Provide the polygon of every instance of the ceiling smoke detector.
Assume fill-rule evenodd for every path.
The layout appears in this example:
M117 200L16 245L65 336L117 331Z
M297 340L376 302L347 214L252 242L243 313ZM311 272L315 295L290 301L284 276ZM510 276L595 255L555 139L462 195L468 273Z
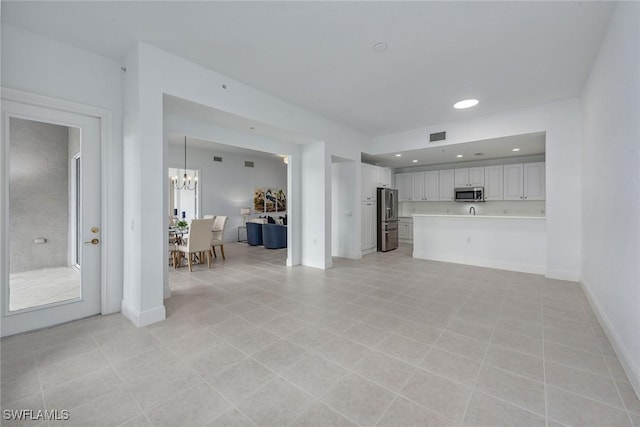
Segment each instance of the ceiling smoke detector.
M372 50L375 52L385 52L388 47L387 43L382 42L378 42L373 45Z

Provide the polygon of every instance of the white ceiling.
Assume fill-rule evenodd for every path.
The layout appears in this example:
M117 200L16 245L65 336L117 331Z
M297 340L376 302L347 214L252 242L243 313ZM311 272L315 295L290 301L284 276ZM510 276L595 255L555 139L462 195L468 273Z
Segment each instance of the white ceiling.
M188 2L79 2L35 1L17 2L2 0L2 24L9 24L119 60L140 40L205 66L314 112L374 136L573 97L579 96L604 33L614 4L610 2L399 2L395 1L365 2ZM459 111L451 108L453 102L466 97L477 97L481 104L469 110ZM388 49L381 53L374 52L371 47L378 42L388 43Z
M438 146L415 150L378 155L362 154L362 161L385 167L397 168L426 166L448 164L462 163L466 162L545 154L545 132L540 132L497 138L444 146ZM520 149L514 152L514 148ZM402 154L398 158L396 154ZM413 160L419 160L415 164Z

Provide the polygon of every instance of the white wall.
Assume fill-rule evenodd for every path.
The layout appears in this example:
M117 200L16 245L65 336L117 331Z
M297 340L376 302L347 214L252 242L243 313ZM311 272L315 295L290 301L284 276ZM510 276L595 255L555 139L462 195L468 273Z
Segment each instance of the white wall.
M321 142L300 146L299 154L277 151L282 154L292 154L288 176L289 198L293 207L290 229L294 236L301 235L291 242L297 252L288 258L288 265L299 259L305 264L324 268L331 265L330 225L330 156L334 154L350 159L359 159L363 147L370 140L367 136L299 108L212 71L140 42L125 63L129 70L126 74L127 92L133 92L125 98L125 158L131 157L133 164L125 164L125 181L131 184L125 187L125 200L136 199L136 208L125 210L125 223L133 243L124 247L124 257L127 263L124 277L125 299L122 306L131 309L126 313L137 325L159 320L163 315L162 295L167 296L166 241L164 234L167 222L166 172L168 167L167 131L173 131L194 136L191 128L173 128L164 123L163 94L169 95L242 117L275 128L306 136ZM214 125L199 123L194 118L192 122L201 132L212 134ZM268 147L238 144L248 148L270 151ZM359 239L359 226L352 231L354 239ZM130 179L141 175L145 177L144 183ZM189 125L189 118L181 118L181 126ZM226 143L219 139L196 134L204 138ZM164 282L164 291L158 286ZM223 130L227 135L234 131ZM318 214L323 221L318 223Z
M350 237L351 231L356 227L355 214L355 206L359 204L355 193L356 171L356 164L360 162L350 161L346 161L340 158L334 158L332 163L331 186L331 208L332 256L356 259L361 258L362 253L356 245L360 242Z
M74 47L54 41L8 25L2 25L2 54L1 86L58 99L104 109L111 112L112 124L110 131L111 139L103 142L103 154L106 158L107 169L105 173L107 178L103 185L106 199L108 214L103 220L102 229L103 251L106 251L107 269L103 272L108 292L104 297L106 301L106 312L115 312L119 310L122 297L122 258L123 234L122 211L123 207L122 192L122 77L119 63Z
M226 215L228 219L225 231L224 240L228 242L237 241L237 227L243 224L243 219L239 214L241 207L251 207L252 213L251 218L266 214L253 212L253 194L255 187L269 187L287 190L287 165L279 158L271 158L257 157L249 154L245 155L187 147L187 168L200 170L198 187L200 194L201 214ZM177 145L169 145L169 166L174 167L184 163L184 147ZM244 161L254 161L254 168L248 168L244 166ZM223 162L213 162L213 155L223 157ZM286 213L275 213L271 216L278 217Z
M617 5L584 92L583 99L584 148L583 153L583 211L582 280L585 288L636 391L640 396L640 200L640 154L640 51L638 43L640 39L640 3L630 2Z
M429 133L443 131L447 131L447 141L443 146L480 140L542 131L546 131L546 224L547 228L546 251L546 275L553 278L578 281L580 276L581 226L580 205L581 201L580 164L581 139L580 100L574 99L460 121L442 124L374 138L371 154L378 154L411 150L426 147Z

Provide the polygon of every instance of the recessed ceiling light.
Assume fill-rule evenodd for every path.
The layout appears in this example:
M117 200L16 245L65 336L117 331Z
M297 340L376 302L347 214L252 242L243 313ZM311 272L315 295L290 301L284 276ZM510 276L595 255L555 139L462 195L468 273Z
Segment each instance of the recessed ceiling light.
M372 50L375 52L384 52L387 48L388 47L387 43L383 42L378 42L373 45Z
M478 104L480 102L476 99L466 99L459 101L454 104L453 107L457 109L464 109L472 107Z
M518 148L513 148L512 151L517 152L521 150Z
M397 157L401 157L403 155L399 153L394 155Z
M419 161L415 159L411 161L414 163L417 163Z
M464 157L463 156L462 154L459 154L455 157L460 158Z

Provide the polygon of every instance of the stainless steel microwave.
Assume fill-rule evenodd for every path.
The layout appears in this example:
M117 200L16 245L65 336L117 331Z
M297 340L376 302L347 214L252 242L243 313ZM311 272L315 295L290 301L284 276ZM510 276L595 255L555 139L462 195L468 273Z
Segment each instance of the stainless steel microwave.
M455 201L460 202L484 202L484 187L465 187L461 188L455 188L454 191L455 197Z

